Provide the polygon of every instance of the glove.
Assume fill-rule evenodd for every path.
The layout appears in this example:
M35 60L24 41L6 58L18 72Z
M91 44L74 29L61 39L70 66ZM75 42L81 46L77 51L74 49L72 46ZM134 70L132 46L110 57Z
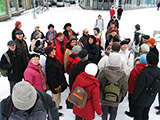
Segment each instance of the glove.
M102 50L101 53L102 58L105 54L105 51Z

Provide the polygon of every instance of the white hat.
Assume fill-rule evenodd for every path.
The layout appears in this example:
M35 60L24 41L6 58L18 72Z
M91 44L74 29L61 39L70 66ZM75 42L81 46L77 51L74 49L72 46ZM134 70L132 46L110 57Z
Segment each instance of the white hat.
M97 65L93 63L89 63L85 68L85 71L87 74L95 76L97 74L98 70L98 69Z
M142 43L141 48L142 53L148 53L150 50L149 46L147 44L143 44Z
M114 53L110 53L108 60L110 66L116 66L114 67L119 66L120 66L121 57L119 53L112 52Z
M25 81L22 81L18 83L13 87L12 97L12 101L15 107L20 110L28 110L33 107L37 99L37 93L35 89L30 83Z
M78 53L83 49L78 45L77 45L72 48L72 52L76 54L80 54Z
M36 28L41 26L38 25L37 24L34 28L36 29Z

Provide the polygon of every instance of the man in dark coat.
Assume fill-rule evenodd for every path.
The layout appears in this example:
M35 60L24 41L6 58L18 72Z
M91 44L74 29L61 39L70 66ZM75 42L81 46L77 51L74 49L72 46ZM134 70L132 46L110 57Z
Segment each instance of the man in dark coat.
M37 90L29 83L26 81L21 81L14 86L12 95L5 99L0 103L0 120L59 120L59 117L55 102L53 102L50 96L44 92Z
M149 94L151 85L152 87L153 82L160 78L160 69L157 67L158 61L159 63L158 56L152 52L150 52L147 54L147 58L148 66L144 68L138 77L136 81L136 83L134 91L132 98L133 103L135 103L136 107L135 109L136 113L134 117L134 120L148 120L149 118L149 111L151 106L154 101L157 94L158 93L155 93ZM159 90L158 86L157 88L154 87L153 89Z
M83 31L83 35L80 39L79 42L80 42L84 45L82 46L86 46L88 42L89 36L88 32L89 33L88 29L84 29Z
M57 59L55 57L56 53L56 49L51 46L47 46L49 47L45 48L45 52L47 55L46 66L46 70L47 82L49 86L49 88L52 92L53 96L52 98L56 103L57 108L61 107L59 106L61 101L61 92L63 92L67 87L66 79L64 75L62 66L61 65ZM60 113L59 113L60 116L64 114Z
M107 28L107 30L110 26L112 22L115 22L116 29L117 27L119 30L119 23L117 19L116 20L116 16L114 16L109 22Z
M118 6L117 15L118 20L120 20L122 15L122 11L123 12L122 6Z
M27 67L28 63L28 59L29 55L28 47L26 42L23 38L23 33L21 31L17 31L16 34L16 40L15 38L16 45L16 49L17 51L22 57L25 67Z
M11 41L13 40L9 41L7 45L8 45L9 50L4 54L7 54L8 56L8 58L3 54L0 62L0 68L3 70L8 70L8 79L10 83L10 91L12 94L12 89L15 84L20 81L22 81L23 75L25 68L22 58L22 56L20 56L20 55L16 50L16 45L15 41ZM7 59L8 59L9 57L10 63Z

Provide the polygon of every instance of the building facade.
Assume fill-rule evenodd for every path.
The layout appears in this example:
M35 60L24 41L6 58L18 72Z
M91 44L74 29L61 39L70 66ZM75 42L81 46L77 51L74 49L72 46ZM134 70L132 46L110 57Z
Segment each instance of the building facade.
M13 16L19 15L20 14L24 11L29 9L33 7L33 0L0 0L0 21L1 21L11 18Z
M141 8L145 7L149 7L156 6L158 1L160 0L81 0L80 2L80 6L85 9L103 10L109 10L113 4L114 5L116 6L114 7L118 7L120 5L125 9Z

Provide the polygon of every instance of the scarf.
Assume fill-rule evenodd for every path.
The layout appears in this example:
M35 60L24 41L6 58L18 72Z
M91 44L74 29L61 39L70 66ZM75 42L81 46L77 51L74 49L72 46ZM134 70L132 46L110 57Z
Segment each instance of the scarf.
M57 41L61 44L61 52L64 56L64 42L62 41L61 43L58 39Z
M21 31L23 31L21 29L17 27L18 30Z

